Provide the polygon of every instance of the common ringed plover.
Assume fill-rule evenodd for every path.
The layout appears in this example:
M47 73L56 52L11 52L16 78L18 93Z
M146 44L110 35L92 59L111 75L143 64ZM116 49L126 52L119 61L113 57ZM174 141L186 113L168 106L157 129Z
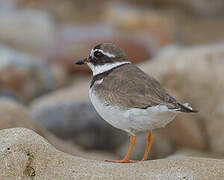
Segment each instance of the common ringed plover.
M110 161L109 162L127 163L134 162L129 160L130 155L136 139L136 135L145 132L149 132L148 139L148 143L142 161L146 161L150 150L153 138L152 133L153 129L164 127L173 120L176 115L181 112L188 113L197 112L186 104L181 104L164 89L157 80L145 73L136 66L132 64L126 54L120 48L113 44L109 43L104 43L96 46L90 51L90 56L79 61L75 64L87 64L93 73L93 77L89 91L89 95L92 103L99 115L110 124L115 127L124 130L130 134L130 146L127 154L122 160Z

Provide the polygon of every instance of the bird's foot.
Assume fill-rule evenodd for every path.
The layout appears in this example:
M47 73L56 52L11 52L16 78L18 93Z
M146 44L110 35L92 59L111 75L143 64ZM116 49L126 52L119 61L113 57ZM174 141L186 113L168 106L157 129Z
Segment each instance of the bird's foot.
M141 162L149 161L147 159L142 159Z
M133 161L124 159L122 160L105 160L106 162L119 163L136 163L136 161Z

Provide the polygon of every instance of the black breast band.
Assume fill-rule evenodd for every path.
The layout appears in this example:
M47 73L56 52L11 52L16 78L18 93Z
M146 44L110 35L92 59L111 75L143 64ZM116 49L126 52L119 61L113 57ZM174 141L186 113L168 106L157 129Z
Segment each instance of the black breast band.
M119 65L109 70L102 73L98 74L94 76L93 77L92 81L91 82L90 88L93 86L96 81L100 80L108 75L114 70L120 67L131 63L125 63L120 65Z

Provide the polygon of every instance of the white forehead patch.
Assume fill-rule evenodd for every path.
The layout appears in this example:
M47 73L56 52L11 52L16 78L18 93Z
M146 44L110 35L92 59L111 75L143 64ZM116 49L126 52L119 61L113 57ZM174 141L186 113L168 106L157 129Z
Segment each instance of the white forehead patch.
M94 54L96 51L100 52L106 56L111 58L115 57L115 55L108 52L104 52L103 50L97 49L92 49L90 55L93 59L94 55Z

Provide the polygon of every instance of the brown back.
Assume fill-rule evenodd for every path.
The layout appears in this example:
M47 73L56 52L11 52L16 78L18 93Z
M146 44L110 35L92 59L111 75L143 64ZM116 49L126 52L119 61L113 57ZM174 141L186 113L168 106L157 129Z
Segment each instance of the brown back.
M166 90L160 85L158 81L146 74L141 70L137 67L131 64L127 64L115 69L111 72L105 77L104 76L102 84L97 84L92 88L95 88L99 94L100 98L104 98L106 104L108 104L122 107L124 109L136 108L140 108L144 109L152 106L161 105L166 105L170 109L180 109L181 107L179 103L174 98L170 96Z

